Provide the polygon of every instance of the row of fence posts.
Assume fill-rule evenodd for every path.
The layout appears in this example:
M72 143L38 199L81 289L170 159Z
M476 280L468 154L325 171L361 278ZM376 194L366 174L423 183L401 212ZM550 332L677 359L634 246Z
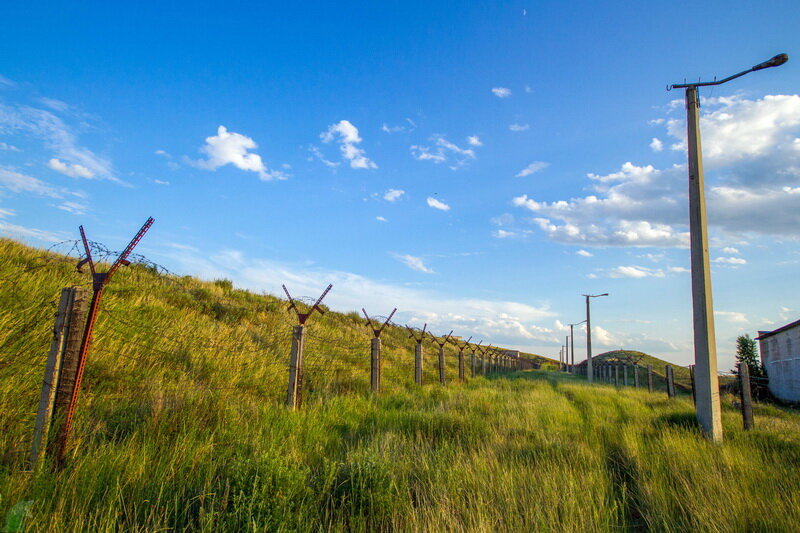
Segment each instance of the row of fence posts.
M652 365L642 367L636 364L617 362L608 362L598 361L593 366L593 373L595 380L599 382L612 383L616 386L627 386L631 383L634 388L640 388L639 368L645 368L648 391L654 392L654 374ZM754 420L752 402L751 382L748 365L741 361L738 365L738 379L740 402L744 430L751 430L754 426ZM666 386L666 393L669 399L676 398L676 392L673 365L665 365L665 373L664 378ZM696 406L696 395L694 365L689 365L689 371L693 404ZM631 380L628 379L629 369L632 369ZM581 368L581 373L586 373L585 366Z
M424 350L423 344L426 334L438 346L437 363L439 382L442 386L447 385L445 347L449 341L457 346L458 376L460 382L466 382L466 373L465 350L470 349L470 376L512 372L520 368L520 360L505 354L502 350L479 344L470 344L471 337L462 344L452 338L452 331L443 337L437 337L428 332L426 323L420 331L407 327L410 336L414 341L414 380L416 385L423 386ZM302 403L303 359L305 323L293 327L292 342L289 370L289 382L286 405L292 409L298 409ZM382 346L380 336L382 331L395 311L389 317L377 330L366 312L362 309L367 320L367 325L373 328L373 336L370 346L370 387L372 394L381 392L382 360L381 350ZM316 309L322 312L318 307L321 297L308 314L298 316L306 318Z
M69 287L62 290L54 325L52 338L45 369L29 459L32 468L36 468L45 454L56 457L56 466L62 466L67 448L72 416L75 410L80 389L80 376L86 363L94 325L99 311L99 305L89 306L90 300L97 301L85 287ZM452 331L442 338L428 333L426 324L419 335L409 328L414 341L414 380L417 385L423 385L423 344L426 334L438 347L438 372L440 385L446 385L445 345L449 342L456 345L458 359L458 377L461 382L466 381L465 351L470 350L470 376L514 371L520 368L519 360L492 346L470 343L471 338L462 343L452 337ZM292 410L302 406L303 392L303 358L305 343L306 322L315 311L324 314L320 303L333 286L329 285L313 306L302 312L284 286L289 302L289 310L295 311L299 323L292 328L286 403ZM396 310L378 328L363 311L373 332L370 347L370 388L373 393L380 393L382 371L381 334ZM128 252L141 236L141 232L129 247Z

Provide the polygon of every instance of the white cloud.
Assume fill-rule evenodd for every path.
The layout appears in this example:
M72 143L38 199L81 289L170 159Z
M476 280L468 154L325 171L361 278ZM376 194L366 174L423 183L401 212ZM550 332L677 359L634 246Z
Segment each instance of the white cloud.
M537 161L530 164L525 168L515 175L515 177L525 177L547 168L549 165L549 163L540 161Z
M714 315L724 318L730 321L730 322L744 324L749 323L749 321L744 313L738 312L726 311L714 310Z
M491 89L492 93L496 96L500 98L506 98L511 96L513 92L509 89L504 87L496 87Z
M714 259L711 262L716 263L734 265L743 265L748 263L744 258L732 257L718 257Z
M490 219L491 223L497 226L505 226L513 224L515 220L513 215L509 213L504 213Z
M432 269L426 266L421 258L407 254L394 254L394 257L400 261L413 270L429 274L434 273Z
M466 165L468 161L476 158L475 150L462 148L447 140L444 136L439 135L435 135L430 138L436 144L432 147L413 145L410 147L411 153L415 159L425 161L431 161L438 164L449 161L452 156L453 160L450 166L451 170L456 170Z
M228 131L225 126L219 125L216 136L206 137L206 144L199 149L206 155L207 159L194 162L197 167L213 171L223 166L230 164L244 171L256 172L261 180L268 181L274 179L286 179L286 175L279 171L272 171L268 169L259 155L253 152L258 146L254 140L242 134Z
M657 277L664 277L665 275L661 269L654 269L638 266L619 266L609 270L608 273L609 277L614 278L634 278Z
M383 222L387 222L387 219L385 217L381 216L377 216L376 219L378 221Z
M8 168L0 167L0 187L15 193L23 192L53 198L61 198L65 192L54 187L38 179Z
M86 178L90 178L94 177L94 173L84 166L77 164L71 164L63 162L56 158L51 158L48 163L48 167L56 171L71 177Z
M330 168L334 168L338 167L341 163L331 161L325 158L324 154L320 151L318 147L311 144L308 149L312 156L307 159L312 162L315 157L317 159Z
M495 230L497 231L492 232L492 236L499 239L508 238L516 236L516 233L511 231L507 231L502 229Z
M477 146L475 147L483 146L482 142L478 136L468 136L467 139L468 144L472 146Z
M0 142L0 150L18 152L20 151L20 149L13 145L8 144L4 142Z
M449 205L437 199L432 197L428 197L426 201L428 206L436 209L444 211L448 211L451 209Z
M723 249L723 253L728 254L739 254L740 252L737 248L731 247L724 247Z
M387 133L408 132L412 131L416 129L416 124L410 118L406 118L407 125L389 126L385 123L382 124L381 130Z
M346 119L339 122L328 127L328 130L320 135L323 142L328 143L334 140L338 137L343 158L350 161L350 168L359 169L374 169L378 166L366 156L365 151L357 146L362 142L358 129Z
M593 254L585 250L581 249L576 252L577 255L584 257L593 257Z
M394 202L405 194L405 190L393 189L389 189L383 194L383 199L389 202Z
M668 272L669 271L673 273L689 273L690 269L683 267L676 267L672 266L668 268Z
M70 112L66 117L77 125L68 124L65 119L54 112L54 108L47 109L24 105L5 105L0 103L0 133L10 135L21 133L30 135L41 140L46 148L52 151L58 160L70 165L81 167L78 176L85 177L89 175L122 183L114 174L112 164L106 159L79 145L76 132L92 127L90 118Z
M656 138L652 138L652 139L649 146L653 151L657 152L661 152L663 149L663 143L660 139Z
M52 232L47 230L43 230L35 228L30 228L5 222L3 219L16 215L14 211L9 209L0 209L0 235L3 235L18 239L31 239L37 241L48 242L53 243L63 241L69 238L69 235L63 232Z
M259 292L265 291L281 295L280 283L286 283L293 294L318 295L329 282L335 286L323 303L338 311L348 311L362 308L398 308L397 322L421 327L424 322L434 332L455 330L456 334L483 339L485 344L508 346L514 344L529 345L534 341L558 343L562 334L555 335L550 328L540 325L543 320L551 321L554 315L546 304L538 306L514 301L445 296L434 291L376 281L354 273L323 269L306 265L292 265L268 260L252 259L240 253L201 254L169 250L167 257L178 265L178 270L208 279L226 278L233 280L236 286Z
M730 164L737 161L759 159L769 155L772 160L779 159L783 165L793 159L796 165L793 143L800 129L800 95L767 95L757 100L751 100L739 95L730 97L704 98L702 102L705 111L701 116L701 125L704 165L712 167ZM670 135L678 140L671 149L682 151L686 149L686 134L685 121L681 119L667 120L667 129Z
M592 338L593 344L606 349L617 349L624 348L648 351L664 351L673 352L678 351L682 348L672 341L665 339L656 337L654 338L642 333L636 334L629 334L613 333L599 326L592 326Z
M171 182L162 180L156 179L155 179L152 181L156 184L161 185L170 185L170 183Z
M528 130L531 126L528 124L521 124L515 123L510 125L509 126L509 130L513 132L519 132Z
M767 235L800 239L800 166L794 140L800 136L800 95L783 96L777 95L755 100L735 97L704 100L703 131L704 155L708 150L706 172L708 220L712 239L719 243L737 243L749 238ZM586 196L543 203L525 195L513 199L514 204L538 213L532 222L553 240L565 243L602 246L684 247L688 245L688 209L686 195L686 165L678 164L663 169L627 162L616 172L604 175L589 174L590 192ZM666 128L669 135L677 139L675 150L685 146L683 122L678 120L651 121ZM674 112L683 112L680 100Z
M61 204L57 206L57 208L68 212L72 214L78 215L82 215L86 213L88 206L84 202L66 201Z

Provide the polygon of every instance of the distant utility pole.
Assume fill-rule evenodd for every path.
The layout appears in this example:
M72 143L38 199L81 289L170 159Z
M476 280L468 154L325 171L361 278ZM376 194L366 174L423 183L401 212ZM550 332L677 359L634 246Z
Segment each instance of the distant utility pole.
M571 354L571 366L574 373L574 363L575 365L574 356L574 332L573 328L577 325L583 324L585 321L578 322L580 323L569 324L570 328L570 334L569 339L570 337L571 350L570 348Z
M721 442L723 437L721 418L711 283L704 184L699 116L700 101L697 87L720 85L751 72L782 65L788 61L788 54L779 54L769 60L719 81L678 84L671 85L668 89L684 88L687 113L687 128L691 265L696 375L696 405L697 419L707 437L714 442Z
M593 382L593 368L592 361L591 338L590 304L590 298L608 296L608 293L604 293L597 295L583 295L586 299L586 324L587 340L586 344L587 348L587 372L588 382Z

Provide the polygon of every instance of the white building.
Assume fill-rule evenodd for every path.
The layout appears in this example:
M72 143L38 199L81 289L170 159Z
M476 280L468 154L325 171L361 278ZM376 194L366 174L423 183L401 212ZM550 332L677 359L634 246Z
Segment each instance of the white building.
M758 337L761 359L769 378L769 388L773 395L782 400L792 402L800 402L800 320L799 320L772 331L759 331Z

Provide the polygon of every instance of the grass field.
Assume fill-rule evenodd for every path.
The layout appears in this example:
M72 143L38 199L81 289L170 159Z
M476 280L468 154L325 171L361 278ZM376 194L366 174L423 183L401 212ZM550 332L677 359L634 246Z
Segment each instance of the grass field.
M796 411L762 404L755 406L757 430L745 433L730 398L724 399L725 444L706 443L695 424L690 396L668 401L664 393L587 384L582 379L549 371L534 371L456 382L454 349L448 351L448 387L436 385L429 344L425 387L414 387L411 342L399 327L385 332L386 392L376 397L368 392L369 331L356 316L328 313L311 324L309 335L306 401L300 411L290 412L279 403L285 390L290 318L279 299L235 290L227 282L205 283L187 278L169 279L141 266L124 269L109 288L76 422L75 447L63 472L27 472L24 460L30 440L55 301L62 285L87 282L69 261L7 241L0 241L0 410L0 518L21 502L30 501L26 531L513 531L796 531L800 520L800 417Z

